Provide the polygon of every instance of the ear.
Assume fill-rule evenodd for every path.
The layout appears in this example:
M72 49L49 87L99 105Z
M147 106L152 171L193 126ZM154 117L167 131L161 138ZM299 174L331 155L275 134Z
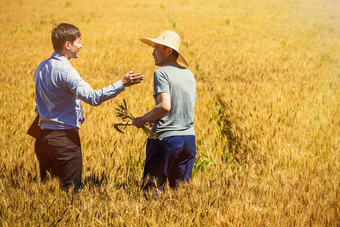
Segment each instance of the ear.
M173 50L172 48L168 47L167 50L167 55L170 56L172 54Z
M73 45L68 41L66 41L64 45L64 49L69 50L71 49L69 48Z

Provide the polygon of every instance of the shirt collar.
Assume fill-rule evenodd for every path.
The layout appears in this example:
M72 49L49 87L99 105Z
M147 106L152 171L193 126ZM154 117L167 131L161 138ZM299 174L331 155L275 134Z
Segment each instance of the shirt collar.
M54 52L53 52L51 56L51 58L56 60L61 61L70 65L71 65L70 61L64 56L58 53Z

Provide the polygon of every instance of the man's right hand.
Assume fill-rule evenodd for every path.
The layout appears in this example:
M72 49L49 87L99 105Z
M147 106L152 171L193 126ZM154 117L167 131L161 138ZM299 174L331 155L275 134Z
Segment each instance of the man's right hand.
M135 84L141 83L142 80L144 80L144 75L141 75L141 73L138 73L134 74L134 71L129 71L129 72L125 74L121 80L122 84L124 87L128 87Z
M143 127L146 123L143 118L144 117L137 117L133 119L132 124L138 128Z

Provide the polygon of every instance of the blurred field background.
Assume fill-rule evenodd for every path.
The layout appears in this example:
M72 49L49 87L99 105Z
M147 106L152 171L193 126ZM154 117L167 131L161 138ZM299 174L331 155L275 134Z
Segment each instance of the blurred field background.
M114 0L55 1L1 0L0 5L0 184L0 226L57 226L98 226L115 225L138 226L209 226L222 225L271 226L340 226L340 165L339 161L340 133L340 2L335 0L233 0L223 1L183 0L179 1L147 0L118 1ZM34 140L25 134L34 117L34 96L33 73L40 62L50 57L53 51L50 36L54 24L61 22L73 23L81 30L83 48L78 59L72 59L71 63L95 90L117 81L129 70L143 73L146 77L143 84L128 89L116 98L96 108L84 103L86 120L80 131L83 151L83 180L86 187L75 196L61 191L55 178L43 185L39 182L38 163L34 151ZM130 127L124 135L114 130L113 124L120 120L115 115L114 107L125 98L132 113L136 116L141 115L153 107L152 84L154 65L151 48L141 43L137 37L156 37L164 30L175 30L182 38L181 50L196 78L197 83L196 122L197 155L191 184L182 186L177 190L167 190L158 201L146 201L140 191L141 179L145 154L145 133Z

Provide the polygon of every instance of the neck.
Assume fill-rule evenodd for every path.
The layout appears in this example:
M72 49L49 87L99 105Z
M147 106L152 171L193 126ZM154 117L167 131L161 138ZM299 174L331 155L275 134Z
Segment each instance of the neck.
M169 60L165 62L162 66L171 65L173 65L180 66L177 61L177 59L169 59Z
M69 56L67 51L65 50L61 50L63 51L54 51L57 53L64 56L65 57L69 60L72 58Z

